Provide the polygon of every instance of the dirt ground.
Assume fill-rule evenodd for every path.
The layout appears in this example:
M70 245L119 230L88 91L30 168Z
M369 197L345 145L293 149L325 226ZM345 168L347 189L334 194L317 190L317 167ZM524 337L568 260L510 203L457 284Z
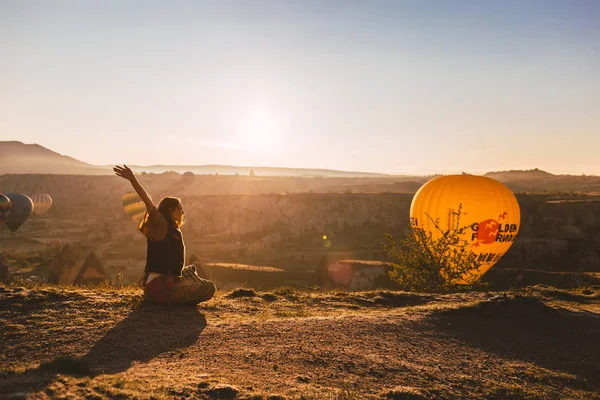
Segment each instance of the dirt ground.
M532 398L600 399L600 286L571 292L538 285L515 293L477 292L443 295L423 295L390 291L350 292L304 291L283 288L268 292L256 292L250 289L223 293L202 305L169 309L144 303L140 289L84 289L34 285L30 286L0 285L0 398L116 398L327 399Z

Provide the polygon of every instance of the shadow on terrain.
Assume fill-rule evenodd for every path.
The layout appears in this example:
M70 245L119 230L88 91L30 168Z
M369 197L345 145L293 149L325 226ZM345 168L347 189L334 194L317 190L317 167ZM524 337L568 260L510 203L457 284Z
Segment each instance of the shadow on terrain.
M195 343L206 326L205 316L201 314L196 306L172 308L144 304L136 308L95 344L88 353L78 359L70 356L57 357L53 361L41 364L39 368L28 370L22 373L10 373L0 376L0 394L17 393L36 392L44 389L59 374L91 377L102 374L114 374L125 371L135 362L147 362L163 353L176 351L188 347Z
M444 311L434 314L433 321L437 328L470 346L476 347L488 352L493 352L507 359L515 359L532 363L544 368L573 374L585 380L594 388L600 388L600 318L595 314L587 312L576 313L563 309L557 310L535 298L518 296L512 297L496 298L482 302L474 306Z
M487 284L488 289L493 290L507 290L513 288L522 288L534 285L545 285L560 288L581 288L596 285L600 285L600 277L594 275L594 273L562 271L551 271L528 269L506 268L493 268L483 276L482 281Z
M91 374L108 373L112 374L124 371L130 367L134 361L146 362L163 353L187 347L195 343L206 326L206 319L198 310L197 306L191 306L176 308L171 308L147 305L145 304L131 313L94 345L92 349L80 359L84 363L89 364Z

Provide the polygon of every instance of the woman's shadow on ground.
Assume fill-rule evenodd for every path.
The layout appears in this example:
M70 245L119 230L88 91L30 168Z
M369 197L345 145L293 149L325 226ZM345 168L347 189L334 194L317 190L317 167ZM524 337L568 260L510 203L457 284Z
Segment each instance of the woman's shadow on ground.
M0 392L0 398L3 394L33 392L41 391L56 378L56 374L93 377L102 374L115 374L127 370L135 362L147 362L162 354L189 347L195 343L206 326L206 319L196 306L185 306L173 308L144 304L136 307L121 321L106 333L84 356L77 358L70 356L59 357L34 369L1 378L3 388Z
M134 310L96 343L80 361L84 367L89 366L89 375L108 374L113 374L127 370L135 362L147 362L161 354L188 347L195 343L206 326L206 319L196 306L189 306L173 308L143 304Z

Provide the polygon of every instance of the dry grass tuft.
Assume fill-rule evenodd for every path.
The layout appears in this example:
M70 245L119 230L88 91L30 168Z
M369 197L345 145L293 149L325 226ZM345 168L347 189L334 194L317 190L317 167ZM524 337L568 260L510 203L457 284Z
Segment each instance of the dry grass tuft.
M424 400L430 398L427 393L420 389L412 387L406 386L397 386L385 392L381 396L386 399L397 400Z

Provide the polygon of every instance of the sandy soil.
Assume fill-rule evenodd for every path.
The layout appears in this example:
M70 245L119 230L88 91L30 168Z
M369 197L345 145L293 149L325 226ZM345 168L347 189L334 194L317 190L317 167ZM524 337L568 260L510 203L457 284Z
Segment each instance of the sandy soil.
M379 398L400 399L439 398L553 398L600 399L600 287L573 292L538 286L521 292L424 295L385 291L352 293L279 289L271 292L237 291L225 293L200 306L169 309L143 303L140 289L76 289L38 285L29 287L0 286L0 398L104 398L347 399Z

